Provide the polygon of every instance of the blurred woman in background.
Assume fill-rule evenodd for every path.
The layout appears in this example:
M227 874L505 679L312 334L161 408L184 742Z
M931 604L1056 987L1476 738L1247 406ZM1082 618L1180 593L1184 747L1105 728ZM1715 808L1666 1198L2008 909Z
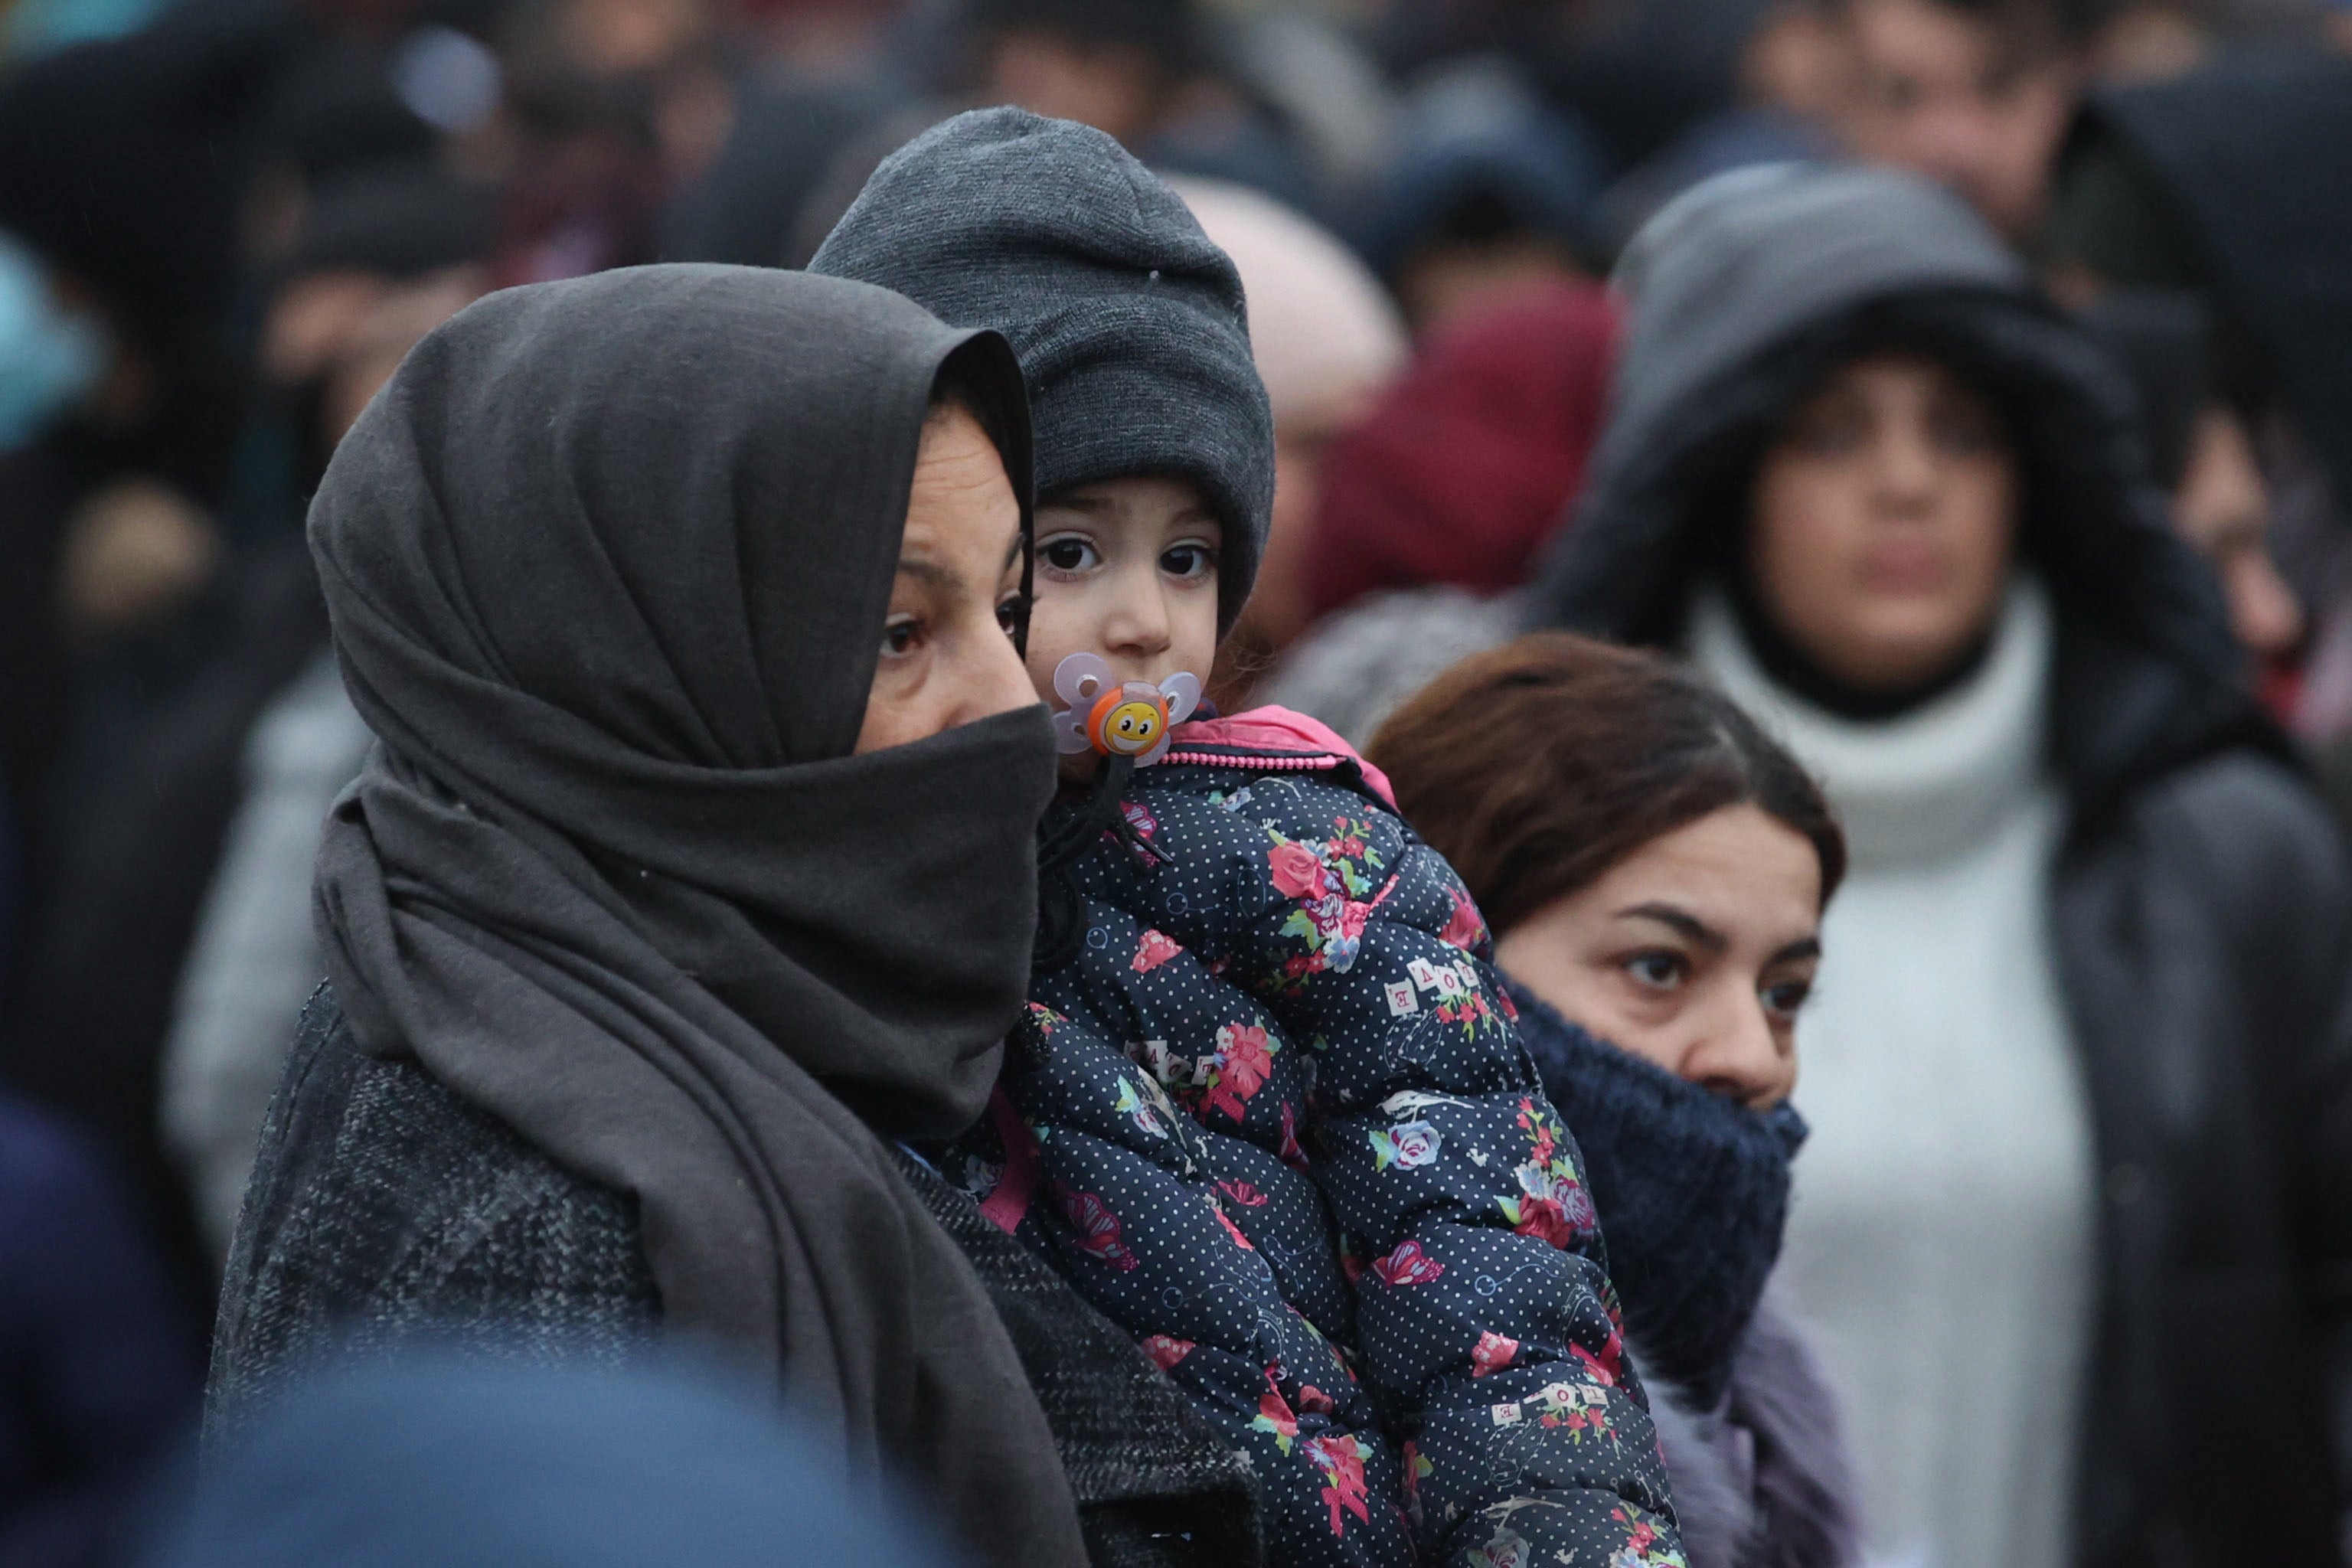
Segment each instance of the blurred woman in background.
M2263 1551L2282 1563L2337 1561L2327 1353L2352 1321L2352 889L2336 832L2251 694L2214 582L2168 525L2109 364L2034 291L2020 262L1955 199L1905 175L1783 167L1721 177L1671 205L1637 237L1619 274L1633 310L1612 414L1576 524L1536 590L1542 619L1633 643L1680 647L1826 782L1853 853L1807 1037L1807 1110L1816 1135L1801 1173L1783 1275L1851 1411L1876 1550L1950 1568L2224 1559L2242 1549L2248 1498L2262 1497ZM2182 1364L2220 1354L2229 1369L2182 1418Z

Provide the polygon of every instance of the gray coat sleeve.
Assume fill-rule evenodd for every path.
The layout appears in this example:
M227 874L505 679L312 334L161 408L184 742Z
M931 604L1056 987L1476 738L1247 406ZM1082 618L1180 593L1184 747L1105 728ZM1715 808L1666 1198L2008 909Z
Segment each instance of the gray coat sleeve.
M323 986L306 1012L268 1115L225 1280L206 1397L206 1442L234 1431L299 1373L323 1362L424 1339L489 1355L609 1362L625 1359L650 1340L659 1324L659 1298L640 1244L633 1200L565 1172L492 1118L463 1102L411 1062L378 1060L358 1050L331 994Z

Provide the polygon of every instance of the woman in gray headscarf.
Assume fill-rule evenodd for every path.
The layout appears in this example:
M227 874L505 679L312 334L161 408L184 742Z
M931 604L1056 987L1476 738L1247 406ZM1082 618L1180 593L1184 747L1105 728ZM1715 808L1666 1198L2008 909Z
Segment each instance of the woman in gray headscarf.
M957 1132L979 1115L1024 993L1034 908L1033 826L1052 787L1055 745L1015 651L1025 600L1029 436L1017 366L994 333L953 331L892 293L836 279L729 268L673 266L513 290L484 300L424 340L337 452L310 520L347 687L381 744L329 822L315 890L331 983L310 1005L271 1115L227 1275L213 1375L216 1430L354 1321L370 1342L425 1328L545 1354L618 1356L653 1330L719 1342L820 1421L856 1473L892 1464L926 1489L975 1554L997 1563L1077 1564L1116 1488L1093 1476L1076 1499L1055 1441L1086 1397L1150 1404L1149 1363L1105 1358L1084 1321L1043 1327L1033 1279L942 1221L930 1176L893 1145ZM1024 1355L1076 1379L1050 1428Z

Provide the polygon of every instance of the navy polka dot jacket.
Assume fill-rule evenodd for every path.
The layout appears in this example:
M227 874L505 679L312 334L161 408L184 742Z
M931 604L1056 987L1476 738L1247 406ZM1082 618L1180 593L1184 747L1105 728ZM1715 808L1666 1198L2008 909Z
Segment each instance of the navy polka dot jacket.
M1269 1564L1678 1564L1683 1563L1650 1418L1625 1365L1598 1233L1571 1141L1521 1048L1481 919L1451 868L1371 792L1357 758L1318 724L1285 714L1299 748L1265 746L1265 725L1191 724L1166 762L1139 773L1123 804L1134 841L1106 836L1080 866L1087 929L1079 958L1039 981L989 1119L948 1162L997 1224L1026 1240L1140 1344L1253 1461L1263 1492Z

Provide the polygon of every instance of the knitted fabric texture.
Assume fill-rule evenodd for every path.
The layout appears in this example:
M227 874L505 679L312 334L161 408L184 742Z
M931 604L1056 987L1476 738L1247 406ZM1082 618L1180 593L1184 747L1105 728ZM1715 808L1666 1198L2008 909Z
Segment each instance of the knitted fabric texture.
M1705 1408L1720 1397L1731 1375L1733 1360L1778 1257L1789 1206L1791 1157L1806 1133L1802 1121L1787 1103L1761 1114L1591 1036L1523 989L1513 986L1522 1037L1548 1092L1576 1134L1631 1334L1650 1366L1680 1385Z
M263 1135L255 1178L226 1276L207 1395L206 1446L235 1437L310 1368L418 1338L490 1356L614 1364L653 1347L663 1312L629 1198L565 1171L499 1121L461 1100L412 1061L374 1059L359 1051L330 988L308 1007ZM1212 1431L1127 1338L927 1168L904 1161L900 1174L971 1260L1015 1347L1069 1477L1093 1568L1254 1568L1258 1560L1255 1491L1245 1462Z
M952 325L995 328L1013 345L1032 402L1036 494L1044 501L1087 484L1129 476L1166 475L1192 481L1222 522L1220 631L1230 628L1254 582L1270 524L1274 483L1273 428L1267 396L1253 363L1242 281L1228 256L1209 240L1181 198L1104 132L1003 107L961 114L932 129L885 160L811 261L809 269L880 285L908 297Z

